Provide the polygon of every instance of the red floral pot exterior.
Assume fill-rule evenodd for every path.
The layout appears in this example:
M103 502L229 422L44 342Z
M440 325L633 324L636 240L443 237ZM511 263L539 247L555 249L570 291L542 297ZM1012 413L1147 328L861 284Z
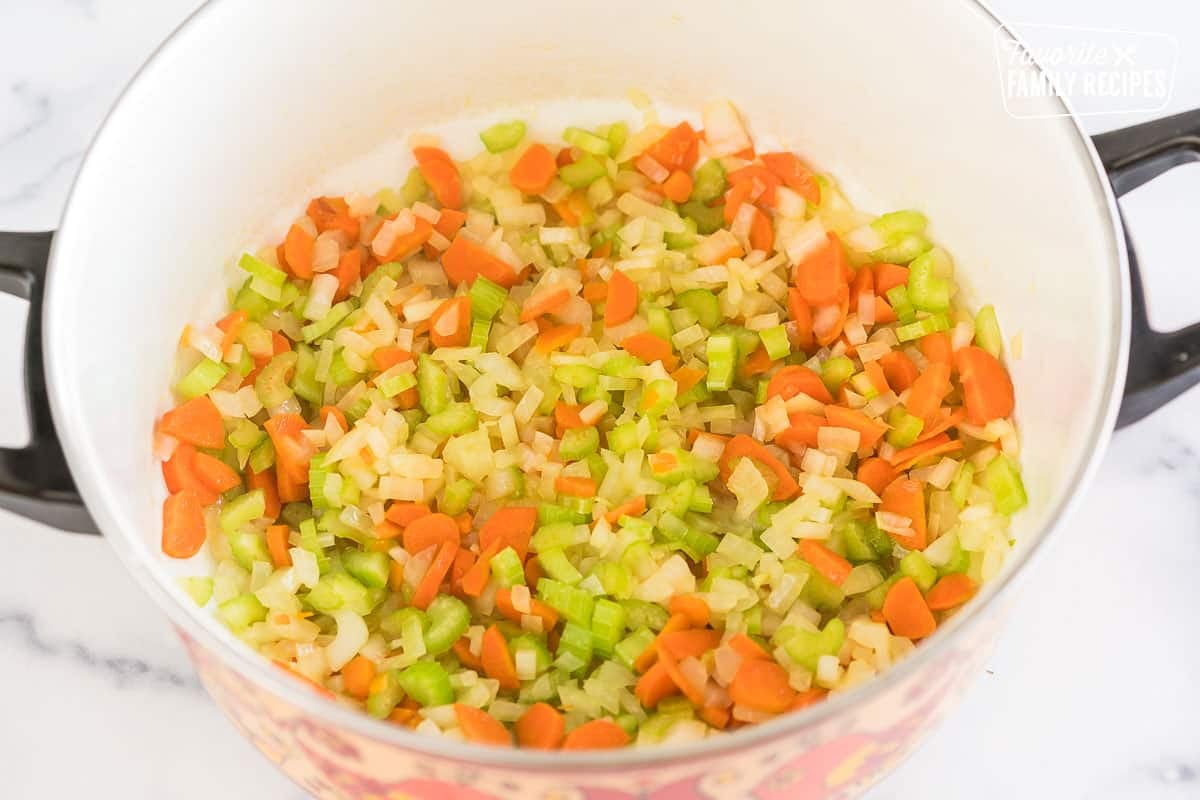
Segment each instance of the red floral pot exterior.
M864 698L864 702L801 729L704 758L631 766L618 763L598 768L562 770L491 766L415 751L393 742L348 730L301 709L247 679L210 650L179 630L204 685L235 726L269 759L299 785L321 800L535 800L714 800L750 798L757 800L813 800L855 798L895 767L947 713L989 656L999 615L993 612L958 634L953 644L886 691Z

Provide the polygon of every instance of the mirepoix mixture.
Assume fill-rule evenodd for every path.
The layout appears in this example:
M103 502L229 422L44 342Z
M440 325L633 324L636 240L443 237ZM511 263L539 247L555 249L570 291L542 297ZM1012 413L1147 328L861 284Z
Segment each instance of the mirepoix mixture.
M339 701L423 733L522 747L580 749L690 740L763 721L860 684L901 658L997 573L1010 546L1009 515L1026 505L1013 423L1014 396L992 307L971 313L957 302L953 260L925 236L926 218L914 209L873 216L851 207L834 182L791 152L758 152L734 106L718 101L704 107L702 127L657 124L567 128L558 142L532 136L520 120L482 131L483 151L459 161L432 143L413 147L416 165L398 190L313 199L277 246L240 256L244 280L216 325L188 326L181 340L177 403L157 424L167 488L161 547L170 558L190 558L206 547L216 568L183 586L252 648Z

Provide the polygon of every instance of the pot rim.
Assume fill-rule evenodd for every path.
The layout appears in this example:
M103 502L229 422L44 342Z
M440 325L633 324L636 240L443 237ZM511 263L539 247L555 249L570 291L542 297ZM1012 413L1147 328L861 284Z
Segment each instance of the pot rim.
M1040 536L1014 552L1002 574L984 588L983 596L965 607L906 658L870 680L809 707L754 726L695 742L603 751L554 752L490 747L425 736L371 717L318 695L224 631L217 632L198 621L196 607L189 608L163 585L153 572L120 537L110 540L123 563L177 627L243 677L307 714L370 739L428 755L495 767L516 768L531 772L583 770L592 775L668 763L675 764L725 756L801 731L871 701L906 680L948 648L960 629L980 620L1028 567L1029 562L1074 508L1093 477L1113 431L1127 365L1130 324L1130 291L1128 254L1116 200L1093 143L1067 101L1054 98L1075 135L1080 158L1090 162L1093 196L1107 208L1110 245L1116 268L1110 276L1117 301L1115 338L1105 366L1107 390L1099 413L1094 420L1069 485L1075 487L1049 511ZM60 295L67 293L69 284L59 285L57 259L62 233L54 237L49 262L43 317L46 382L52 414L78 489L102 530L119 531L133 527L109 493L102 477L103 455L84 449L84 422L68 413L63 387L67 385L54 346L59 337L53 324ZM86 150L65 204L60 230L69 232L76 212L73 198L91 163L91 155L138 84L189 31L231 3L208 0L173 29L128 82L107 114ZM984 0L959 0L1000 31L1020 42L1020 37L994 13Z

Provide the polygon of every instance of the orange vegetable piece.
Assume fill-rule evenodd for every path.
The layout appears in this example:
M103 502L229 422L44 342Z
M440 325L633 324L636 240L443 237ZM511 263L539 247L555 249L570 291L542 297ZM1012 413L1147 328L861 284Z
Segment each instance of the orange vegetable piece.
M827 579L839 586L845 582L853 567L850 562L817 541L808 539L802 539L799 544L799 551L802 558L810 564Z
M896 470L884 459L877 457L871 457L860 462L855 478L869 487L879 496L883 491L897 476Z
M977 425L985 424L990 420L1007 417L1012 413L1015 400L1014 388L1008 371L1000 361L983 349L975 346L969 346L961 348L954 356L962 387L968 422Z
M814 704L824 699L827 695L829 691L819 688L811 688L803 692L799 692L790 710L798 710Z
M898 286L906 286L908 281L909 269L903 266L887 263L877 263L872 268L874 275L875 291L878 296L885 296L889 290Z
M538 195L545 191L553 181L557 173L557 167L554 157L544 145L535 142L526 150L510 170L509 177L511 184L525 194Z
M790 316L797 326L797 346L806 353L812 350L814 346L814 340L812 322L812 312L810 307L804 299L799 289L793 287L788 289L788 308Z
M219 498L219 494L200 480L193 471L193 462L197 452L194 446L186 442L178 442L169 459L161 465L168 492L174 493L186 490L193 492L202 506L213 505Z
M621 748L629 743L630 738L623 728L608 719L598 719L583 724L569 733L562 742L561 750L606 749Z
M690 171L698 157L699 136L688 122L683 122L670 130L661 138L647 148L644 152L668 170L672 171L681 170Z
M416 517L403 528L402 541L404 549L414 556L432 546L437 546L449 541L457 547L460 540L458 525L452 517L441 513L431 513Z
M247 311L237 310L227 315L216 323L216 327L223 331L223 335L221 343L221 351L224 356L228 355L239 334L248 318Z
M346 201L340 197L320 197L312 200L306 210L307 215L313 220L319 232L334 230L344 233L348 239L354 240L358 239L360 228L359 222L350 215Z
M724 729L729 723L731 716L730 710L716 706L706 706L699 711L701 718L712 727L719 729Z
M777 434L774 441L779 446L792 451L799 451L801 447L817 447L819 443L819 429L827 425L828 421L822 416L804 413L790 414L791 427Z
M762 165L753 163L728 173L727 179L731 186L737 186L748 183L750 187L749 197L769 207L774 207L777 203L776 190L780 183L779 177Z
M953 350L950 337L944 332L935 332L926 335L919 340L919 348L923 355L931 362L939 362L951 367L953 360Z
M523 306L519 318L522 323L532 321L545 314L553 312L567 302L572 296L570 291L565 286L556 289L546 290L530 297Z
M462 347L468 344L470 337L470 299L464 296L447 299L434 311L430 319L430 340L435 347ZM443 332L451 329L452 324L452 332Z
M284 243L284 254L287 267L294 276L303 280L311 280L314 275L312 267L315 238L300 225L294 224L288 230Z
M650 667L638 680L635 686L635 695L644 708L654 708L663 699L679 692L679 687L663 664L659 662Z
M605 327L614 327L632 319L637 309L639 295L637 285L620 270L614 270L608 288L604 317Z
M904 547L910 549L923 550L927 544L926 522L924 488L921 482L912 478L900 477L888 484L880 494L881 498L879 510L897 514L911 520L912 535L890 534L892 538Z
M595 497L598 488L594 479L586 477L560 476L555 480L555 489L558 493L571 496L587 498Z
M960 440L952 440L943 432L932 438L896 452L890 460L898 472L906 470L922 460L936 456L954 452L962 448L963 444Z
M817 345L826 346L837 340L841 336L848 313L849 305L849 294L848 287L844 285L838 290L839 300L835 303L820 307L814 310L814 333ZM825 308L833 309L836 313L832 323L822 334L816 331L816 322L824 318L823 312Z
M423 503L397 501L392 503L385 513L386 518L400 527L404 528L421 518L431 514L431 509L427 504Z
M661 640L657 643L658 661L655 666L663 668L669 677L693 705L700 706L704 705L704 687L694 685L683 673L676 658L664 646Z
M678 365L678 358L674 353L669 342L647 331L646 331L626 337L621 343L621 347L632 355L648 364L658 361L662 361L664 367L669 371L673 371Z
M241 485L241 479L238 473L218 458L202 452L196 452L193 459L192 468L193 472L202 483L215 492L222 493Z
M941 577L925 595L925 601L929 609L933 611L944 611L955 607L964 603L973 596L977 588L975 582L968 575L960 573L953 573Z
M583 331L582 325L577 324L554 326L538 334L535 347L539 352L545 354L565 347L581 335Z
M549 632L557 623L559 619L558 613L551 607L538 599L530 597L530 611L529 616L535 616L541 618L544 632ZM510 588L501 588L497 590L495 601L497 610L503 615L514 622L520 623L524 614L513 606Z
M462 202L461 180L456 166L445 151L435 147L417 147L412 150L421 175L429 185L438 201L442 206L452 209L460 209Z
M909 412L923 419L930 417L939 407L943 398L951 389L949 364L941 362L931 362L912 384L905 404Z
M868 416L860 411L834 405L826 405L825 410L826 419L831 426L846 428L858 431L860 435L860 449L873 449L878 442L887 432L889 426Z
M206 396L201 396L187 401L165 413L159 422L159 429L162 433L196 446L211 449L220 449L224 447L225 433L221 415L211 399Z
M894 635L915 639L923 638L933 633L936 628L936 621L913 579L906 576L897 581L887 592L882 608L882 613L886 622Z
M466 214L460 210L449 208L441 208L438 221L433 226L437 232L448 239L452 239L465 223L466 219Z
M673 202L681 204L689 200L693 187L693 180L689 173L679 170L675 170L662 185L663 193Z
M460 233L442 255L442 265L451 284L455 286L463 282L471 283L477 276L482 275L495 283L504 287L512 287L520 280L516 270L506 262L493 254L481 245L469 239Z
M882 367L879 362L876 360L866 362L863 366L864 371L871 383L873 388L878 392L882 394L892 390Z
M465 739L470 742L499 746L512 746L512 737L503 724L487 713L477 708L456 702L454 706L455 716Z
M786 401L799 394L803 393L824 404L831 404L833 399L828 389L818 374L812 370L802 365L788 365L779 370L769 381L766 391L766 398L779 396Z
M528 708L514 725L517 741L520 746L536 749L554 750L559 747L565 735L565 717L552 706L544 702L538 702Z
M161 546L164 554L173 558L189 558L197 553L204 544L206 537L206 530L202 506L199 499L193 491L185 490L170 495L163 503L163 522Z
M538 513L536 508L531 506L509 506L498 509L481 527L479 533L479 541L481 548L488 549L493 541L500 541L500 550L511 546L522 560L527 556L530 539L537 525Z
M346 299L350 294L351 290L362 274L362 251L356 247L348 250L339 257L338 264L334 273L338 280L338 288L335 294L334 301L340 301Z
M769 216L760 209L756 209L751 224L749 239L751 249L769 253L773 250L774 238L774 231L772 222Z
M658 638L678 631L687 630L690 626L690 622L686 616L678 614L669 617L668 621L655 639L634 661L634 668L639 672L645 672L657 659L657 651L656 646Z
M744 658L749 659L754 659L771 660L771 655L760 645L744 633L739 632L729 639L728 644L732 649Z
M775 364L768 354L764 346L760 344L750 355L741 369L741 374L745 377L752 377L769 371Z
M745 457L749 457L769 468L775 474L777 481L772 497L774 501L788 500L800 491L798 484L785 465L761 444L746 434L737 434L727 444L719 462L721 478L727 482L738 459Z
M728 688L730 696L735 704L769 713L781 713L789 709L794 701L797 693L789 684L789 677L787 671L774 661L759 659L746 659L742 662Z
M274 468L269 468L260 473L256 473L247 466L245 476L246 486L248 491L259 489L263 490L265 505L264 517L274 520L278 517L281 511L281 505L276 484Z
M276 477L280 500L284 502L300 501L308 497L308 471L309 463L316 447L300 432L308 426L298 414L284 414L276 415L268 419L264 424L274 447L276 455Z
M835 233L827 233L826 243L798 264L795 271L795 283L805 301L812 305L829 305L839 301L839 291L844 290L848 282L848 269L843 248Z
M655 646L666 651L677 660L682 660L689 657L699 657L705 653L716 648L720 644L721 636L719 631L706 628L683 628L672 631L663 630L656 639ZM685 613L672 614L681 617L690 625L694 617Z
M448 572L457 552L457 544L445 540L441 545L425 574L419 583L411 600L411 605L422 610L426 609L438 593L438 589Z
M566 430L585 426L579 415L580 406L567 404L560 401L556 403L554 412L556 427L559 437Z
M899 350L892 350L880 358L878 362L883 371L890 388L898 394L909 388L921 373L916 365L908 355Z
M482 664L478 657L473 654L470 649L470 641L464 636L457 640L452 647L452 649L459 661L465 667L477 671L482 671Z
M490 576L490 561L503 547L502 540L496 539L491 542L489 546L482 549L477 560L464 575L461 582L461 587L464 594L473 597L479 597L483 592Z
M271 525L266 528L266 541L273 565L277 567L285 567L293 564L289 551L289 529L287 525Z
M766 168L776 175L784 184L801 195L809 203L816 205L820 203L820 190L813 173L803 161L793 153L787 152L771 152L762 154L760 158Z
M362 655L357 655L342 667L341 673L344 688L348 694L360 700L365 700L370 693L370 686L376 675L377 668L374 662Z
M690 624L700 628L708 624L711 616L710 609L703 599L695 595L677 595L670 599L668 606L669 614L681 614L689 619Z
M516 690L520 688L520 682L517 676L514 663L507 642L497 625L492 625L485 631L482 642L481 660L485 673L489 677L497 680L503 689Z

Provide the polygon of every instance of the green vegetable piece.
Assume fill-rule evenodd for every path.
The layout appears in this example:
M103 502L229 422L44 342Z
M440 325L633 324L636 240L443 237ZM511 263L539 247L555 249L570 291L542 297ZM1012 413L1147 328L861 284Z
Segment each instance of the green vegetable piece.
M590 626L594 603L593 597L586 591L553 579L543 578L538 581L536 592L538 597L557 611L566 619L584 627Z
M724 215L724 205L709 207L706 203L690 200L680 206L679 213L686 218L695 222L698 234L708 235L725 226Z
M559 176L562 181L572 188L585 188L597 180L608 175L604 162L589 153L578 160L559 169Z
M553 579L572 586L582 580L583 576L571 562L562 548L538 549L538 561L545 573Z
M451 516L456 516L466 511L476 488L472 482L466 479L457 479L446 486L442 491L442 496L438 503L438 511Z
M397 680L404 692L423 707L440 706L454 702L454 694L446 669L436 662L421 661L404 668L397 676Z
M579 666L574 669L568 669L569 672L576 672L586 667L591 662L594 646L593 635L589 629L568 620L564 626L558 645L557 654L560 658L565 653L572 655Z
M301 334L305 343L311 343L333 331L337 326L347 319L351 312L355 310L355 303L351 300L344 300L332 306L327 314L319 320L305 325L301 328Z
M628 138L628 126L623 122L616 122L609 126L606 138L607 138L610 144L610 152L615 156L620 154Z
M889 241L906 234L919 234L924 232L928 222L927 217L921 212L914 210L902 210L888 213L882 215L872 222L871 226L882 238Z
M1006 455L1000 454L983 469L983 485L992 495L995 508L1002 514L1009 515L1027 506L1027 497L1018 468Z
M369 588L381 588L387 585L391 561L386 552L367 552L351 549L342 551L341 556L343 565L348 573L365 586Z
M650 305L645 308L644 313L646 317L649 331L660 338L668 341L673 336L674 332L669 313L666 308L655 305Z
M975 330L974 343L994 357L999 358L1003 347L1002 337L994 306L987 304L980 309L975 318Z
M444 370L439 366L427 355L421 354L418 359L417 379L420 404L427 414L434 415L446 409L453 399L450 388L449 380Z
M559 456L566 461L574 461L582 459L596 452L599 447L599 431L594 427L566 429L559 443Z
M689 201L706 204L724 194L727 188L726 171L718 159L710 159L700 166L695 172L693 186Z
M718 297L712 291L701 288L697 288L684 291L675 297L675 305L680 308L689 310L695 314L700 325L707 329L712 330L720 326L724 319L720 309Z
M265 514L265 496L260 488L232 499L222 509L219 516L220 525L223 531L229 536L248 523L260 518Z
M255 381L255 391L261 404L268 409L276 408L280 406L294 395L294 390L288 385L288 376L295 368L299 358L297 352L287 351L274 356L261 370Z
M783 642L783 647L791 658L811 672L816 672L817 663L821 656L828 655L836 656L844 643L845 635L845 627L841 619L834 617L825 626L819 633L789 627L783 637L775 636Z
M425 423L429 430L442 437L459 435L475 430L478 424L478 417L474 409L468 403L454 402L441 411L430 415Z
M669 614L665 608L658 604L640 600L631 599L621 601L621 605L626 609L627 614L626 625L632 629L646 628L656 632L661 631L669 619Z
M606 657L614 656L614 649L624 633L628 614L624 606L607 598L599 598L595 601L591 627L592 641L596 651Z
M507 290L483 276L479 276L474 280L468 293L471 304L471 315L473 319L490 321L500 312L508 296Z
M778 325L758 332L763 346L771 360L778 360L786 358L791 352L791 346L785 325Z
M900 406L894 406L889 412L887 418L888 423L891 428L886 436L887 442L897 449L903 449L913 444L919 436L924 426L924 420L909 413Z
M914 582L923 593L928 591L933 586L937 579L937 572L921 552L914 550L903 557L900 561L899 566L902 574L912 578Z
M827 359L821 366L821 374L822 380L831 393L836 394L838 390L853 374L855 370L854 362L844 356L837 356Z
M207 605L213 595L213 578L208 576L189 576L178 579L181 588L197 606L202 607Z
M265 620L267 615L267 608L252 593L245 593L221 603L217 609L217 613L221 620L230 628L235 631L243 631L255 623Z
M706 386L711 391L724 391L730 389L732 385L737 358L737 346L732 335L724 333L714 333L708 339L706 349L708 368L706 379Z
M696 245L698 241L697 234L697 225L694 219L688 218L683 219L685 230L680 232L668 232L664 233L664 240L669 250L680 251L687 250Z
M595 385L600 373L596 368L581 364L566 364L555 367L553 373L554 380L562 384L568 385L578 389Z
M900 264L907 264L920 255L930 249L932 245L926 237L918 233L909 233L901 235L894 241L870 254L871 259L877 262Z
M515 585L525 585L524 567L519 555L512 547L506 547L490 559L490 567L491 574L502 588L510 588Z
M219 362L205 358L189 371L175 386L175 391L182 397L186 399L192 399L206 394L217 386L228 372L228 367Z
M610 156L611 148L611 142L606 138L577 127L568 127L563 133L562 138L569 145L595 156Z
M526 131L526 124L520 120L496 123L480 133L480 138L487 150L492 153L500 153L515 147L524 138Z
M969 461L964 461L961 465L950 486L951 498L960 510L966 506L971 488L974 482L975 468Z
M244 569L251 570L255 561L260 561L268 564L272 562L263 534L250 528L246 528L227 534L227 538L234 558Z
M418 167L412 167L409 172L399 192L402 207L410 207L415 203L428 197L430 190Z
M916 309L928 312L943 312L949 309L952 290L951 282L945 278L937 277L938 263L943 261L948 262L949 258L942 249L934 248L914 259L911 263L907 286L910 300Z
M347 573L331 572L322 576L306 597L307 603L316 610L327 614L344 607L364 616L372 610L378 598L378 594L374 593Z
M427 652L436 657L450 650L454 643L465 634L470 624L470 609L457 597L442 594L434 597L426 612L431 623L424 633L424 641Z
M401 670L390 670L382 674L382 679L376 685L376 689L369 694L366 703L366 709L371 716L381 719L388 717L403 698L403 690L398 679Z
M323 389L321 385L316 379L316 357L310 347L299 343L294 351L297 357L290 385L296 396L310 403L321 404L323 400Z
M616 660L628 669L633 669L635 660L654 642L656 632L642 626L616 644L613 649Z

